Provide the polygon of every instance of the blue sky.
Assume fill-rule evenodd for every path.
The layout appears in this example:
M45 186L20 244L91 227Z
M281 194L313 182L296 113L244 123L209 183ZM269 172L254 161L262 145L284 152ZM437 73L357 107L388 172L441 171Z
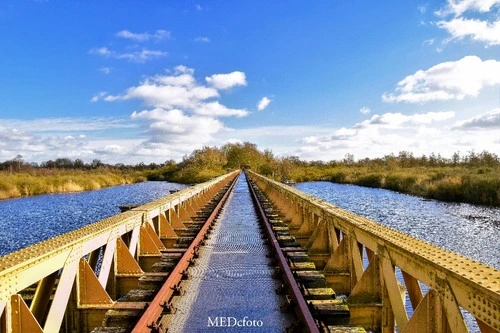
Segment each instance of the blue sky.
M449 157L454 151L487 150L500 155L500 0L388 1L310 1L101 1L5 0L0 3L0 33L2 37L0 60L0 160L10 159L20 154L28 161L41 161L61 157L80 158L87 161L97 158L109 163L162 162L171 158L178 160L196 148L234 142L249 141L280 156L293 155L309 160L341 159L349 152L357 158L376 157L405 150L420 154L440 153Z

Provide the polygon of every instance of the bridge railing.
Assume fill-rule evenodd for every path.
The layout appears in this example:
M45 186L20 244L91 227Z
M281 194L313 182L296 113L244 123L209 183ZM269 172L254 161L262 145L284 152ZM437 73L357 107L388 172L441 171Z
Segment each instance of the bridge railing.
M207 182L184 189L155 201L62 235L47 240L4 256L0 258L0 332L57 332L61 331L88 332L97 326L101 326L105 312L117 305L116 299L137 285L137 280L152 260L161 256L161 251L172 245L177 240L179 233L186 229L185 223L224 186L237 175L238 170ZM126 302L120 302L120 307L127 306Z
M496 269L417 239L340 208L295 189L249 171L249 176L280 210L297 240L308 249L309 256L323 272L330 286L338 293L346 294L351 316L351 324L360 325L370 330L394 333L396 325L399 332L469 332L462 313L464 309L474 317L481 332L500 332L500 272Z

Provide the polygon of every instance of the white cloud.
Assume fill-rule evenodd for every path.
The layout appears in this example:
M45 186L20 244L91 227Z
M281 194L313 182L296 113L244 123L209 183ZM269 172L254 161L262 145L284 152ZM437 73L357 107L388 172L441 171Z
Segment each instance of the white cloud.
M371 113L371 109L368 107L365 106L363 107L358 111L361 113L367 115L365 114L369 114Z
M262 111L262 110L266 109L271 102L271 101L272 100L265 96L257 103L257 107L258 111Z
M500 0L448 0L445 8L436 12L437 15L442 16L452 14L457 17L460 16L469 11L475 11L483 13L487 13L495 6L500 5Z
M133 40L139 42L145 42L150 40L161 41L159 40L170 39L171 37L171 33L170 31L162 30L156 30L156 32L152 33L145 32L143 33L134 33L127 30L123 30L116 33L115 36L121 38Z
M93 48L89 50L89 53L95 55L106 56L110 56L114 53L106 47L100 47L98 48Z
M421 14L425 14L427 10L428 5L426 4L422 5L419 5L417 8L417 9Z
M107 92L100 92L98 93L92 97L90 101L93 103L97 102L103 99L107 94Z
M458 123L477 126L475 125L481 124L482 131L459 131L453 130L452 123L456 118L455 112L429 112L428 113L404 115L400 113L388 113L374 116L369 120L356 124L350 128L330 129L328 134L315 134L305 135L299 142L301 146L290 153L305 159L312 160L322 160L341 159L348 153L354 154L355 158L378 157L405 150L412 152L416 155L435 153L440 153L444 156L451 156L456 150L498 151L500 144L496 141L499 136L494 134L500 123L498 113L489 113Z
M194 115L187 115L182 111L177 109L169 110L168 111L161 108L157 108L149 111L134 112L131 116L132 119L136 119L145 120L147 127L147 132L151 137L149 141L153 143L174 144L202 144L212 140L212 135L224 128L223 123L216 119L209 117Z
M458 129L465 130L469 129L474 130L497 129L500 129L500 108L498 108L493 110L479 115L463 121L457 122L454 127L454 129ZM500 134L497 134L497 138L500 138Z
M45 160L51 158L66 157L75 158L84 156L90 152L86 149L84 137L67 135L61 136L46 136L34 135L30 133L16 129L8 129L4 127L0 127L0 139L2 151L1 157L6 158L11 158L20 153L27 161L36 161L38 156L43 156Z
M249 114L248 110L228 107L216 99L220 97L218 89L227 89L235 85L240 85L244 82L245 74L241 72L235 72L228 74L218 74L205 78L209 85L199 84L194 76L194 70L185 66L176 66L173 72L166 74L149 77L139 84L129 88L121 95L97 94L97 99L110 102L122 100L138 99L154 109L131 113L131 119L138 121L145 129L144 133L148 138L141 146L141 154L169 150L177 153L188 154L193 149L214 140L214 135L225 129L224 124L218 119L224 117L243 117Z
M116 56L117 59L125 59L134 62L142 63L152 59L157 58L163 57L168 55L168 53L164 51L154 50L142 49L141 51L137 51L133 52L118 54Z
M192 109L198 106L202 101L219 96L217 90L207 87L199 86L166 85L161 83L161 79L156 77L151 81L147 81L137 86L129 88L125 94L121 96L108 96L104 99L111 102L118 100L139 99L144 101L147 105L156 107L169 108L187 108Z
M193 109L193 113L201 116L222 117L227 117L231 116L242 117L248 116L249 112L243 109L232 109L225 106L221 104L217 101L213 102L203 103Z
M382 97L383 101L388 102L397 102L420 103L441 100L461 100L467 97L476 97L483 88L500 83L500 61L492 60L482 60L476 56L467 56L459 60L441 63L426 70L420 70L397 83L396 93L384 93Z
M100 67L102 68L97 69L101 72L107 75L111 73L111 68L109 67Z
M206 43L210 43L211 41L208 37L202 36L198 37L194 39L195 42Z
M246 86L247 82L246 81L246 77L245 73L239 71L235 71L228 74L215 74L209 77L206 77L205 79L207 83L215 88L220 90L224 90L229 89L235 86Z
M163 57L168 55L168 52L157 50L151 50L144 48L141 50L130 52L121 53L113 51L105 47L99 48L94 48L88 51L93 55L97 55L109 58L120 59L124 59L133 62L143 63L150 60L157 58Z
M111 102L119 100L139 99L144 101L145 104L156 108L171 109L177 108L201 115L218 117L223 116L235 116L240 117L248 115L248 111L241 109L231 109L217 102L209 100L220 97L217 89L227 89L232 86L239 85L247 82L240 80L246 76L243 72L235 72L228 74L217 74L205 79L211 84L211 87L202 85L196 82L193 70L184 66L177 66L173 75L158 75L147 78L139 85L128 88L125 94L121 95L98 95L96 99Z
M496 45L500 45L500 20L493 22L484 21L476 19L455 18L449 21L440 21L436 23L438 27L447 31L451 36L449 39L450 41L456 39L460 40L469 37L473 40L483 42L490 46Z
M500 5L500 0L448 0L447 6L441 10L436 12L437 16L445 17L451 14L455 17L451 19L445 19L435 23L438 27L448 32L450 37L443 42L445 44L454 40L462 40L469 37L473 41L482 42L489 46L500 45L500 21L497 16L485 15ZM468 13L474 14L474 18L464 18L463 16ZM491 21L492 16L496 19Z
M434 44L435 43L435 39L430 39L423 41L423 45L428 46L430 46Z
M41 118L30 120L4 119L0 119L1 124L8 128L25 133L52 132L70 132L93 131L99 131L103 130L132 128L137 126L126 117L100 117L78 118L65 117L61 118Z

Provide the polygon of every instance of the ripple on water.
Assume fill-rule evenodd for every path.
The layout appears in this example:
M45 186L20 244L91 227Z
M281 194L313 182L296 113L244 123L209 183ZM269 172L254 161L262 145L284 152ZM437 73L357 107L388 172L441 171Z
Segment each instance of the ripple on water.
M376 221L380 223L441 247L458 253L496 268L500 270L500 241L500 209L462 203L448 203L424 199L387 190L324 182L308 182L295 185L297 189L313 195L340 207Z
M134 184L110 187L98 190L85 192L45 195L5 200L0 201L0 256L69 231L77 229L94 222L119 213L119 206L125 204L141 204L155 200L169 194L169 189L183 189L186 185L164 182L146 182Z

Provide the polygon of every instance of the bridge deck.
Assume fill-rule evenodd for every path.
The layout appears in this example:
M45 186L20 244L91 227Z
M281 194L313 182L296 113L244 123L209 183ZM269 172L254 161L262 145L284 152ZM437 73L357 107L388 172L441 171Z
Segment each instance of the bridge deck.
M210 327L219 327L217 331L224 332L225 330L234 331L237 324L251 327L237 327L238 332L284 332L294 319L292 315L280 312L280 307L285 301L284 296L276 295L275 289L279 287L278 280L272 278L274 270L269 264L270 260L265 256L270 252L264 243L246 181L242 175L215 226L210 238L202 248L195 265L189 268L189 279L182 283L185 294L173 302L178 311L170 316L169 321L175 325L168 324L169 332L204 332Z

